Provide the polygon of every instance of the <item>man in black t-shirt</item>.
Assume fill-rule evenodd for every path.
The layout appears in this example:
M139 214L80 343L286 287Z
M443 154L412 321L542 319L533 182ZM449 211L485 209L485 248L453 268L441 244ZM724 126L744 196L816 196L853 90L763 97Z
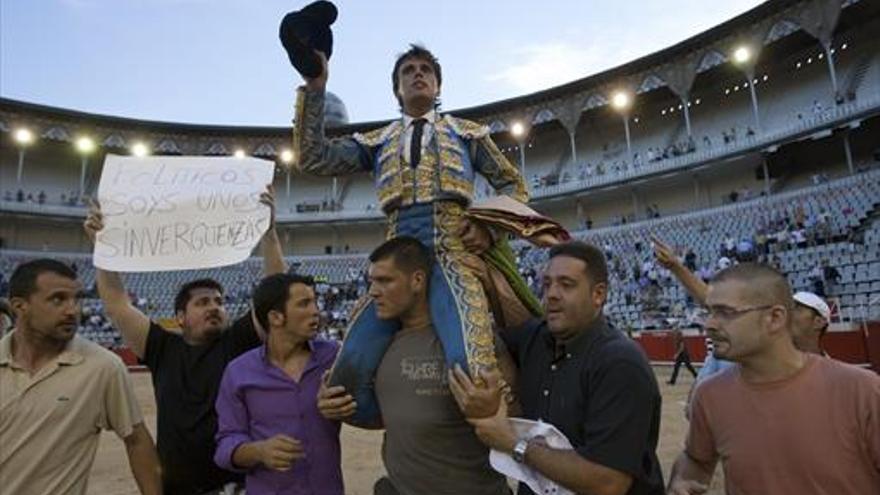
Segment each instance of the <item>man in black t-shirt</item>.
M662 474L656 454L661 412L661 396L654 375L642 350L623 333L609 326L601 313L607 297L607 270L603 253L595 247L581 242L571 242L551 247L549 263L543 278L545 320L533 321L522 328L505 331L501 334L519 366L518 391L525 418L554 424L569 440L575 450L553 449L540 439L518 438L506 415L505 407L499 407L496 415L484 418L468 417L481 441L492 448L511 455L514 459L562 486L578 493L602 493L620 495L660 495L664 493ZM450 375L450 387L459 403L472 404L491 397L486 394L487 387L476 387L464 374ZM519 495L534 494L525 484L520 484Z
M219 493L227 483L243 483L242 475L220 469L213 461L217 420L214 406L221 378L227 364L241 354L261 344L262 337L249 312L230 325L223 297L223 286L211 279L198 279L182 285L175 299L175 318L181 329L181 334L169 332L148 317L133 305L118 273L96 269L96 283L107 314L134 353L147 365L151 372L157 408L157 446L162 467L163 489L165 495L198 495ZM272 209L270 226L261 241L265 275L285 272L286 268L275 226L273 190L270 186L260 200ZM95 204L84 224L87 235L94 241L94 235L104 227L100 209Z

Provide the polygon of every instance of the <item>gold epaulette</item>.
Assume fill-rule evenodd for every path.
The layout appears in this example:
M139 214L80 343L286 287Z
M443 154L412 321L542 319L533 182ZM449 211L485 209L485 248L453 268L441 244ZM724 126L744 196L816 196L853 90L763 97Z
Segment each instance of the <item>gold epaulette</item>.
M352 137L359 143L368 147L374 147L379 145L386 141L393 131L400 125L400 121L394 121L386 126L363 133L355 133Z
M491 133L489 127L469 120L454 117L448 114L444 116L445 120L456 133L463 138L470 139L479 139L487 136Z

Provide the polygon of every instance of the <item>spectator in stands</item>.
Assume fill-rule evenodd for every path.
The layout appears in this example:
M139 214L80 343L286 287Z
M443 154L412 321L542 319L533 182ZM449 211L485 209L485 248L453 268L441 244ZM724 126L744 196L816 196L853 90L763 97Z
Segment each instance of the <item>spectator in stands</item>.
M736 245L735 257L738 262L742 262L751 261L754 259L754 248L751 240L747 238L742 238Z
M813 286L813 292L821 296L825 297L825 280L823 267L818 264L812 268L808 274L808 277Z
M161 494L160 470L154 442L144 423L126 367L118 356L76 335L81 285L67 265L52 259L38 259L18 265L10 279L10 303L17 315L15 330L0 339L0 441L0 477L3 493L16 494L86 494L89 474L102 429L113 430L124 442L131 470L142 494Z
M827 493L856 495L875 493L880 481L880 378L872 372L833 360L803 353L794 346L790 336L793 302L790 288L784 276L764 265L747 263L735 266L717 275L710 285L707 297L709 313L705 328L715 344L715 355L737 362L737 366L715 375L696 388L691 407L691 420L685 448L673 467L668 493L675 495L696 495L707 490L719 458L723 463L727 493Z
M37 197L37 201L39 205L45 204L46 200L46 196L45 192L41 190L38 195Z
M613 246L610 241L606 241L603 246L603 249L605 257L609 260L613 260L615 258L614 253L615 255Z
M13 196L11 190L6 190L4 193L4 201L9 202L13 201Z
M245 352L260 345L261 335L250 314L243 315L230 325L222 285L211 279L194 280L183 285L175 298L175 320L182 330L181 334L170 332L135 308L118 273L96 269L97 288L107 314L121 333L126 343L151 371L157 408L158 449L163 471L163 485L165 493L195 495L223 489L224 485L243 482L242 475L218 468L213 460L216 417L214 402L223 372L229 362ZM271 208L270 225L261 242L265 276L285 272L286 268L275 226L274 190L269 185L259 201ZM103 219L97 205L93 205L84 224L87 236L94 242L95 236L103 227Z
M804 227L799 227L791 231L791 242L797 247L801 249L806 248L808 243Z
M697 259L696 255L692 249L688 248L685 254L684 261L684 266L689 270L693 272L697 272L697 264L696 266Z
M768 241L766 231L763 227L756 232L755 237L755 241L756 253L759 258L766 257L768 253Z
M374 427L384 426L385 432L382 456L390 481L400 494L441 493L458 493L494 495L508 493L505 478L489 467L489 450L479 441L457 405L447 383L445 357L441 342L433 326L428 301L428 279L433 261L430 251L416 239L403 236L387 241L370 254L370 290L379 318L386 320L398 320L401 325L384 354L375 377L375 388L382 416ZM325 417L331 420L350 421L355 412L354 399L342 386L329 387L324 385L318 395L318 408ZM465 413L487 416L499 409L499 398L483 410L465 409ZM484 375L494 388L499 382L498 376ZM388 481L379 481L378 486L385 485Z
M24 193L22 189L19 189L16 194L16 201L20 203L25 201L25 197Z
M721 252L721 257L734 257L736 254L736 240L728 232L725 235Z
M229 363L223 375L216 403L218 422L214 459L218 466L231 471L246 470L246 492L252 495L276 493L279 487L284 486L296 493L344 494L340 461L339 422L325 419L317 410L316 401L323 374L332 366L339 344L318 339L319 317L312 280L306 277L281 273L264 278L253 293L254 316L266 331L266 344L245 353Z
M711 278L713 276L714 272L709 265L703 265L700 269L698 273L699 278L704 282L708 282Z
M829 261L827 258L823 258L821 264L823 271L823 275L826 288L828 288L833 284L839 284L841 276L839 272L835 267L831 266Z
M571 242L551 247L547 269L543 275L545 319L532 321L523 328L502 332L505 342L520 365L519 392L525 418L540 419L557 427L572 443L574 451L551 448L539 438L529 439L519 437L508 420L503 405L491 416L467 415L480 439L492 448L510 455L519 462L576 493L639 494L659 495L663 493L662 473L656 454L660 416L661 397L654 375L642 350L621 331L609 327L603 316L603 307L607 299L608 275L602 251L584 242ZM462 372L449 375L450 386L459 404L492 403L486 397L487 387L476 386ZM528 487L521 484L519 494L533 494ZM491 396L497 404L500 392L496 389Z

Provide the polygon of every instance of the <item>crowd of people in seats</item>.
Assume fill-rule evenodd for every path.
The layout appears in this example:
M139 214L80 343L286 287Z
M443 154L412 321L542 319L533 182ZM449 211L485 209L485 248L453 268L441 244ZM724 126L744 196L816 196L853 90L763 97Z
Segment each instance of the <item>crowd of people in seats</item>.
M3 201L10 202L37 204L39 205L50 204L65 206L85 206L87 202L86 198L76 191L72 191L68 193L61 193L57 202L50 198L44 190L35 191L27 191L23 189L18 189L14 191L7 189L3 195Z

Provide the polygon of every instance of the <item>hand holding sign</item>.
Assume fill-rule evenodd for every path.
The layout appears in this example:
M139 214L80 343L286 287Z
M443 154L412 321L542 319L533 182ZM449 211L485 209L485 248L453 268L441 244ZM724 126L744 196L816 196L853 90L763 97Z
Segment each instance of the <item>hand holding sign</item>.
M98 194L100 209L96 203L84 225L86 232L95 238L94 262L97 267L111 271L162 271L218 267L240 262L247 258L262 236L274 224L274 190L265 186L273 180L274 164L266 160L206 157L124 157L108 155L103 170Z
M93 246L95 245L97 233L101 231L104 227L103 222L103 217L100 211L100 205L93 199L89 199L89 209L86 220L84 222L84 229Z

